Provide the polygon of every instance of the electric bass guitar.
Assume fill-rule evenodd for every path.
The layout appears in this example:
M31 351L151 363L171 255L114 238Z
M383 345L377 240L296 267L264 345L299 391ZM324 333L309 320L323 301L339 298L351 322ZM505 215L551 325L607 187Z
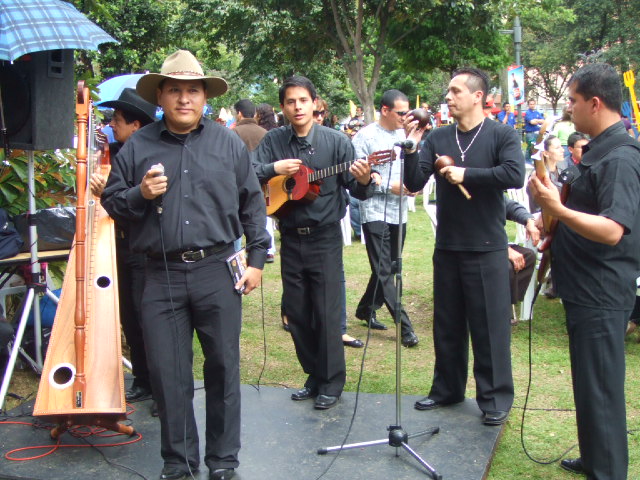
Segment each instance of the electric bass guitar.
M299 169L294 175L279 175L272 178L262 187L267 209L267 215L273 215L277 217L285 216L291 201L297 201L309 203L314 201L318 197L323 177L324 178L346 172L356 160L353 160L319 170L314 170L302 164ZM366 161L371 165L378 165L390 162L395 160L395 154L393 150L380 150L367 156Z

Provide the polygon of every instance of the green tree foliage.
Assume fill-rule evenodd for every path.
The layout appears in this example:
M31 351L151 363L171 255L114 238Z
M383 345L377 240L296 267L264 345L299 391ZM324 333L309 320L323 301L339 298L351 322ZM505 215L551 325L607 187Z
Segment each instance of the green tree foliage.
M34 152L34 172L36 208L45 208L57 205L68 205L75 201L75 151L66 149L61 151ZM15 151L12 157L4 161L0 171L0 206L13 215L27 212L29 203L28 180L28 159L26 153L22 151Z
M412 72L426 72L439 69L450 73L460 66L473 66L494 72L510 63L509 49L510 39L499 33L499 29L504 28L500 11L501 5L500 0L484 1L479 0L465 1L450 0L433 6L424 16L411 15L397 19L390 27L390 38L394 39L396 49L405 69Z
M523 26L523 63L528 73L527 78L527 97L534 97L539 96L550 103L554 111L557 111L558 104L566 96L568 81L571 75L579 67L576 45L567 40L569 35L577 26L576 17L571 9L567 8L561 0L546 0L542 3L523 8L521 18Z
M498 33L491 12L495 12L495 5L469 0L444 3L439 0L203 0L185 0L186 10L180 22L182 31L206 32L203 38L212 51L222 42L242 55L240 66L242 73L280 79L294 73L303 73L317 83L328 73L334 78L346 74L350 87L365 110L368 120L372 118L374 101L381 75L388 61L399 54L406 69L428 71L438 68L451 69L463 63L470 63L487 68L508 63L505 51L506 42Z
M599 60L608 62L615 66L621 71L637 68L640 62L640 29L638 25L638 13L640 9L640 0L566 0L567 6L572 9L577 19L571 31L567 32L567 41L574 45L575 53L587 54L591 52L602 52L602 56Z
M93 0L89 2L77 0L72 2L103 29L120 42L101 45L100 52L79 52L79 58L85 69L91 70L96 77L105 79L120 74L141 72L154 66L159 58L163 57L171 43L170 23L173 15L180 6L179 0L164 0L160 2L153 0Z

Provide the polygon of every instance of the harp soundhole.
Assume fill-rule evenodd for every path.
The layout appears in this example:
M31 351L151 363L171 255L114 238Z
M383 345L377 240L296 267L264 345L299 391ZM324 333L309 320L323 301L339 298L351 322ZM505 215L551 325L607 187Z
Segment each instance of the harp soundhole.
M97 278L96 282L97 286L104 289L110 286L111 282L110 278L106 276L101 276Z
M50 384L54 387L58 389L63 389L73 384L75 373L75 369L73 365L69 363L61 363L53 368L50 372L49 378Z

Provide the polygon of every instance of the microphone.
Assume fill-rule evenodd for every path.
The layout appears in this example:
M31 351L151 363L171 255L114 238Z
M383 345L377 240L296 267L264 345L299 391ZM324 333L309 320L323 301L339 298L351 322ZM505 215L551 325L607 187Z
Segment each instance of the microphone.
M163 208L163 195L158 195L158 196L154 198L154 204L156 208L158 214L162 214ZM154 177L156 177L164 175L164 167L160 162L159 164L155 164L150 167L150 169L154 169L161 170L161 172L154 175Z
M416 147L414 146L416 145L414 141L410 139L406 139L406 140L396 142L394 145L408 150L412 150Z

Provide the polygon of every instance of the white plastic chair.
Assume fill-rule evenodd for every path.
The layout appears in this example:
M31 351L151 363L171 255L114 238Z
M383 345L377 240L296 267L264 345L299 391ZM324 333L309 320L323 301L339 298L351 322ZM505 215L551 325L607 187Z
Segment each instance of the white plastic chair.
M350 208L347 204L345 216L341 219L340 224L342 233L343 243L344 246L348 246L352 244L351 234L350 215Z
M431 203L431 196L435 191L435 177L432 175L425 186L423 192L423 205L428 216L431 222L432 230L435 236L437 224L437 214L435 199L435 195L433 203Z
M535 291L537 275L534 272L520 307L520 320L531 320L533 299ZM526 190L526 186L519 189L509 189L505 192L508 198L522 204L529 212L529 201L528 194ZM529 238L527 240L525 226L516 223L516 235L514 243L531 249L537 254L536 247ZM539 255L535 266L537 271L540 256Z
M406 196L405 198L407 202L408 211L413 212L417 211L416 210L415 203L416 205L416 200L415 196Z

